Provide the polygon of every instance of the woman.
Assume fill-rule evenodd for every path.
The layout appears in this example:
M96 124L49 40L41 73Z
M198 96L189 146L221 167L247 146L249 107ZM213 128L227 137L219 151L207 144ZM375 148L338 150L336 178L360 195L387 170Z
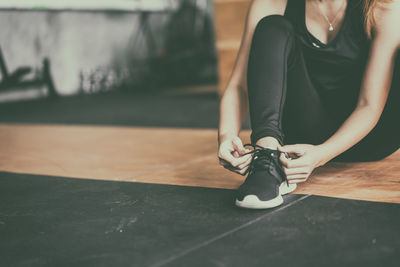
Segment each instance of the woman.
M297 183L306 181L314 169L330 161L375 161L386 157L399 149L399 123L396 117L399 113L400 71L400 0L253 0L248 11L245 30L236 63L230 80L220 103L220 121L218 138L220 163L226 168L243 175L249 174L237 191L236 205L247 208L270 208L280 205L283 201L281 195L293 191ZM250 144L243 145L238 134L249 110L252 131Z

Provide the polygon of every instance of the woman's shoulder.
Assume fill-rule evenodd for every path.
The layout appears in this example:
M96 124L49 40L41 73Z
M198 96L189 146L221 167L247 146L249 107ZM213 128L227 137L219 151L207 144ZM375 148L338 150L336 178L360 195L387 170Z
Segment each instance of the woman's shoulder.
M399 28L400 24L400 0L393 0L389 1L379 1L377 5L374 7L373 12L375 23L372 30L376 33L388 33L398 35L400 39L400 32Z
M278 7L278 8L285 5L288 0L251 0L251 2L253 5L262 6L267 6L271 8Z
M260 18L270 15L278 14L279 15L283 15L285 10L286 5L289 0L252 0L250 5L250 9L255 16L255 17Z

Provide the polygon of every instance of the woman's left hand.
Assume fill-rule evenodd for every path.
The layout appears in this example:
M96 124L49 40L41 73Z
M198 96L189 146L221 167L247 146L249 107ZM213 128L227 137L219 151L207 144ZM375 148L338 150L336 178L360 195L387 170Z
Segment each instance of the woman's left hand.
M285 157L284 153L281 154L280 159L284 168L289 183L292 184L296 183L305 182L309 177L314 169L320 165L321 159L321 152L319 151L317 146L309 144L295 144L293 145L287 145L279 147L278 148L279 151L288 153L291 157L290 159ZM295 159L292 159L293 154Z

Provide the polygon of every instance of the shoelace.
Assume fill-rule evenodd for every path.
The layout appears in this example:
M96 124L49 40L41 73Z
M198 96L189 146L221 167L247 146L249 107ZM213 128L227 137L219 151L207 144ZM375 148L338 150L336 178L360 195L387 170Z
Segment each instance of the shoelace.
M253 147L253 150L245 153L244 155L254 153L254 155L251 162L249 167L244 174L245 176L247 173L251 173L256 170L255 169L255 159L259 159L266 158L270 161L274 160L273 154L265 148L259 145L255 144L249 144L251 143L247 144L244 144L244 147L249 146ZM286 174L281 166L279 165L277 169L280 174L284 179L284 180L289 186ZM284 156L288 156L286 152Z

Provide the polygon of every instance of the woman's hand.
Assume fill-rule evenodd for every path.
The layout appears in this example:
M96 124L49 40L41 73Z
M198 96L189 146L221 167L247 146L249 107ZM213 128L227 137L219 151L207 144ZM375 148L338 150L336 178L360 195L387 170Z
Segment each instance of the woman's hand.
M291 184L305 182L311 174L313 170L321 164L322 160L322 154L318 147L318 146L307 144L296 144L292 145L289 145L278 147L279 151L288 153L290 155L290 159L286 158L283 152L280 157L280 161L282 162L288 181Z
M218 154L219 161L222 166L227 169L239 174L244 175L244 174L248 168L252 158L252 154L242 155L251 150L245 148L240 138L236 136L232 137L229 137L223 140L220 144Z

